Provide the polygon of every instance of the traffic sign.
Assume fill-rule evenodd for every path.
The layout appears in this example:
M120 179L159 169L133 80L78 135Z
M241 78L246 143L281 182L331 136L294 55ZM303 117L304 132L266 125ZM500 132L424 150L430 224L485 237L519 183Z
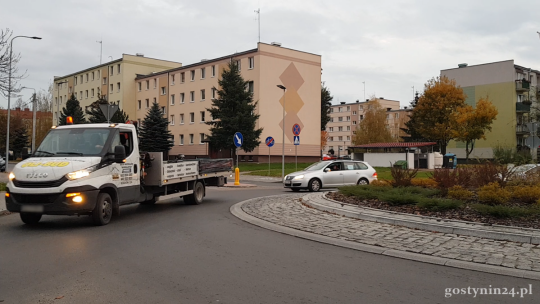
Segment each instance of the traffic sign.
M300 145L300 141L299 136L294 136L294 145Z
M298 125L300 124L294 124L292 130L293 134L296 136L298 136L300 134L301 130L300 126Z
M234 135L233 140L234 143L237 148L241 147L243 143L243 136L240 132L236 132Z
M270 136L266 138L265 142L268 147L272 147L273 146L275 142L273 138L274 137L270 137Z

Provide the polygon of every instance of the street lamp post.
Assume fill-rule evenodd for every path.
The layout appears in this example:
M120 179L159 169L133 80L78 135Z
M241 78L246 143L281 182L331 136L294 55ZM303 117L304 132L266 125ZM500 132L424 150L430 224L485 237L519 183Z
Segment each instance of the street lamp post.
M282 149L282 182L284 178L284 157L285 137L284 135L285 131L285 97L286 87L285 87L282 85L277 85L277 87L283 90L283 111L282 120L283 118L282 127L283 132L282 135L282 144L283 142Z
M8 94L7 115L7 124L6 145L6 167L7 169L7 164L9 160L9 141L10 121L10 105L11 87L12 65L12 50L13 40L17 38L22 38L37 39L39 40L43 38L32 36L14 36L10 41L10 53L9 58L8 79Z
M57 89L57 98L56 103L57 103L56 120L56 125L59 125L59 115L60 117L59 108L60 98L59 93L60 89L60 85L64 83L65 83L69 82L67 81L68 80L56 83Z

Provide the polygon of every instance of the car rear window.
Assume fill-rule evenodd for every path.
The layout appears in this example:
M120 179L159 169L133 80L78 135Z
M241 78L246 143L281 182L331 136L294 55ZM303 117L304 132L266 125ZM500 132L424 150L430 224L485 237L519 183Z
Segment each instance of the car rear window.
M364 165L366 164L359 162L355 162L357 163L354 163L356 167L357 170L364 170L368 169L367 165Z

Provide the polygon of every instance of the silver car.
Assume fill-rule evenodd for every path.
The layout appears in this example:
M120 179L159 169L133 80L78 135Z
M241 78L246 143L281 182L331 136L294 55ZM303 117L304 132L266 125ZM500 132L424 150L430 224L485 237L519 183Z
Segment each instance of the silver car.
M307 189L310 191L318 191L322 188L328 188L346 185L366 185L377 179L377 171L366 162L347 160L330 160L323 161L313 164L302 171L292 173L285 176L283 183L285 188L289 188L294 191L298 191L302 189Z

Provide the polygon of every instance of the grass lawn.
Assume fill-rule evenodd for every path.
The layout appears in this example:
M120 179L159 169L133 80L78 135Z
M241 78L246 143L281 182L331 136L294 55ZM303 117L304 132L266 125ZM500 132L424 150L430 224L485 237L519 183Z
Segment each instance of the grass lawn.
M265 176L276 177L281 177L282 169L281 163L270 163L270 173L268 167L268 163L248 163L240 162L239 168L241 173L244 172L250 172L249 175ZM285 175L289 174L296 171L300 171L312 164L313 163L298 163L298 170L295 169L295 163L285 163ZM391 180L393 179L391 175L390 168L382 167L375 167L376 172L377 171L379 179ZM423 171L419 171L416 178L429 178L431 172Z

